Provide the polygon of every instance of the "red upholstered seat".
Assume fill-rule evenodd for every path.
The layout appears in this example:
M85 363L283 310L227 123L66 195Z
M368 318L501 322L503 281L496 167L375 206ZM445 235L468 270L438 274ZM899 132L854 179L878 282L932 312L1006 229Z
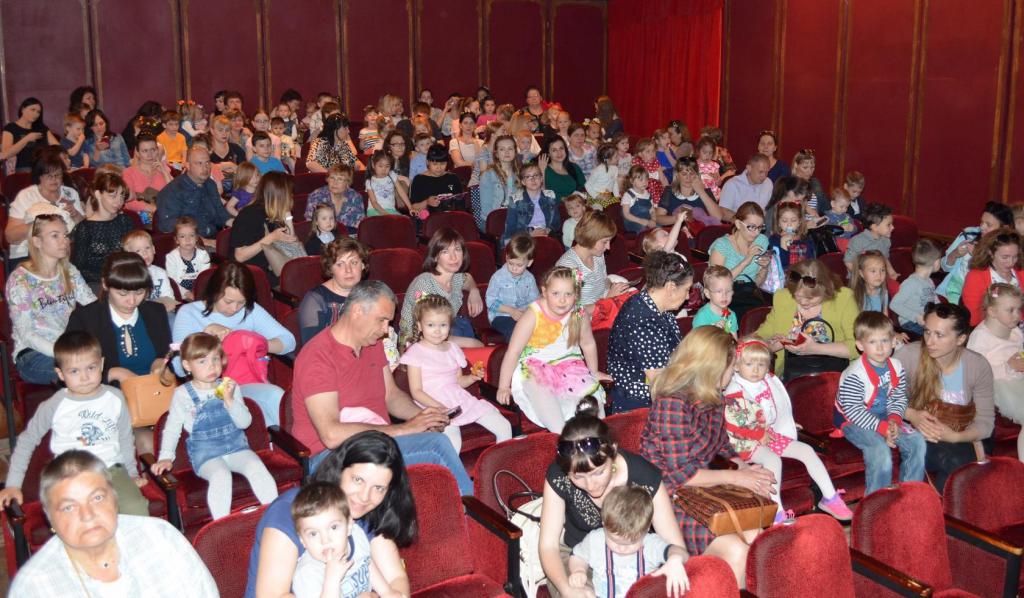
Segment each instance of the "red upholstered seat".
M415 277L421 273L423 268L423 256L413 249L403 247L398 248L375 249L370 253L368 278L381 281L388 285L394 292L404 292ZM397 309L401 309L400 303Z
M499 264L503 262L503 248L501 245L501 241L506 223L508 208L500 208L490 212L487 216L485 224L485 234L496 246L496 258Z
M686 598L727 598L739 596L739 591L735 577L732 571L726 562L713 556L693 556L686 561L685 567L690 584L690 588L685 594ZM626 598L667 598L668 594L665 590L665 578L648 575L637 581L626 594Z
M698 233L695 242L695 248L707 254L712 243L719 238L730 233L732 229L732 225L715 225L707 226Z
M944 510L946 514L991 533L1024 552L1024 495L1021 491L1024 486L1024 464L1015 457L991 457L984 463L970 463L959 468L948 477L944 490ZM977 560L974 565L977 575L992 580L1004 579L1009 574L1012 578L1011 562L1001 559L986 558ZM1020 572L1016 589L1024 591L1024 572ZM1009 584L1006 589L1011 591L1015 588Z
M504 517L473 497L465 497L460 501L458 488L451 473L440 465L420 464L408 467L409 480L416 505L418 533L414 543L399 550L411 583L413 596L494 597L504 595L503 584L509 579L506 558L510 542L518 540L519 530L504 521ZM489 531L480 524L481 519L500 527L499 531Z
M818 259L825 264L828 269L841 278L841 280L846 281L848 277L848 271L843 259L845 254L837 252L832 252L819 256Z
M891 236L891 248L908 247L912 247L919 237L919 230L916 220L908 216L893 214L893 223L894 227Z
M311 290L324 281L321 265L321 260L319 256L309 256L291 259L283 267L280 278L280 287L282 292L294 298L295 306L307 292Z
M364 218L359 224L357 238L372 249L379 249L401 247L411 249L416 249L418 245L414 223L409 217L400 215L381 215Z
M173 234L156 232L152 232L152 239L154 246L154 261L153 263L161 267L165 267L165 261L166 255L176 247L175 240Z
M741 338L747 336L755 334L758 328L763 324L771 310L771 306L763 306L750 309L744 314L742 319L739 324L739 332Z
M645 408L609 416L604 420L608 426L612 438L621 449L638 454L640 450L641 432L647 420L649 409Z
M538 288L541 284L543 275L549 270L554 267L559 258L564 254L566 250L560 241L551 237L535 237L535 250L533 263L529 269L537 278Z
M524 490L511 477L502 475L499 479L496 490L494 481L497 473L502 470L512 472L521 478L535 492L542 492L547 468L554 460L557 435L549 432L538 432L490 447L480 455L473 470L474 486L474 495L490 508L502 510L497 498L499 494L506 503L510 495Z
M304 194L308 194L326 184L326 173L308 173L296 175L293 180L293 194L297 195Z
M869 557L849 548L842 527L830 516L815 514L799 517L791 524L774 526L761 533L751 544L746 567L746 584L749 592L762 597L815 598L825 595L835 598L852 598L856 596L873 596L892 595L880 585L883 579L905 589L918 587L906 576L896 571L889 571Z
M466 247L470 263L470 272L474 279L479 284L486 285L497 268L494 256L494 250L490 245L482 241L477 241L467 240Z
M1002 579L992 579L988 576L978 575L979 565L987 565L995 556L985 553L996 548L981 530L964 530L962 522L950 517L944 517L940 498L931 485L923 482L906 482L890 488L883 488L864 498L856 507L851 528L851 541L853 547L933 587L939 596L948 590L959 590L983 596L1001 595Z
M183 428L175 454L174 463L171 471L174 481L163 475L157 478L168 498L170 520L190 536L211 520L206 498L208 483L193 471L185 447L188 434ZM259 456L276 482L280 492L302 482L303 475L302 466L277 446L271 447L269 434L260 407L253 401L245 399L253 421L245 431L249 447ZM257 501L247 480L238 474L233 474L232 501L232 511L257 505ZM160 447L167 416L165 413L158 421L154 429L154 446Z
M217 585L221 598L241 598L244 594L248 578L246 562L254 543L256 526L266 507L261 506L234 513L205 525L198 531L193 542L195 549L209 570Z
M233 259L233 253L230 248L230 235L231 231L230 226L219 231L215 239L216 248L215 249L215 255L220 257L221 260L229 260Z
M21 487L24 502L16 508L10 506L3 511L2 525L5 551L9 576L13 576L18 567L22 564L51 537L50 525L39 501L40 476L44 467L53 460L54 456L50 449L51 434L47 433L33 452ZM151 516L165 518L168 513L166 500L159 488L151 482L141 488L142 495L149 501L149 512Z
M465 241L480 241L480 234L475 219L470 213L456 210L431 214L424 224L424 237L429 240L437 231L446 228L453 229L461 235Z
M604 255L607 272L614 273L630 266L629 253L634 249L635 243L626 236L621 231L612 239L609 248Z
M901 247L895 246L891 248L890 257L890 261L899 275L900 283L913 273L915 268L913 261L911 247Z

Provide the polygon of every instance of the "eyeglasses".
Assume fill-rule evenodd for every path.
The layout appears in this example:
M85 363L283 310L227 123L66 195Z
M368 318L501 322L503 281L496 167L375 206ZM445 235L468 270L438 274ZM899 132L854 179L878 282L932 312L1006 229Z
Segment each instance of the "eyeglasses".
M809 288L814 288L817 286L818 282L817 278L812 276L802 275L794 271L790 271L788 275L788 280L794 284L803 284Z
M529 174L531 175L526 175L521 178L524 180L531 180L538 179L542 178L540 174Z
M576 452L581 452L589 456L596 456L602 447L602 442L600 438L596 437L587 437L575 440L560 440L557 445L557 453L560 457L569 458L573 456Z
M766 230L766 226L763 224L759 225L755 225L743 223L742 224L748 232L763 232Z

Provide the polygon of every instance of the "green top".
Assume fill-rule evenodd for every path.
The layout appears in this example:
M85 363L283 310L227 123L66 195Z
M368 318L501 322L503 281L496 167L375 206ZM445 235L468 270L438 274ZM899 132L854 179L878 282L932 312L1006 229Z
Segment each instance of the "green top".
M545 169L544 177L545 188L554 192L559 201L576 191L584 191L585 178L577 165L566 160L564 166L568 174L564 175L557 173L549 166Z
M834 342L847 344L851 360L858 356L854 335L854 322L860 311L856 303L851 289L842 286L833 299L826 301L822 304L821 318L831 325L835 334ZM772 308L765 321L756 332L757 336L767 340L776 335L788 336L793 326L797 307L795 300L788 289L784 288L774 294ZM778 352L776 359L776 372L784 371L785 350Z

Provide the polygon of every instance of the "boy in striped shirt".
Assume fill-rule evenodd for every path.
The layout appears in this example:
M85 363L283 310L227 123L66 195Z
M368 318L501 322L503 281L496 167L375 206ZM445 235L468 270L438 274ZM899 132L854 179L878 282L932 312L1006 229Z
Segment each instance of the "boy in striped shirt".
M851 363L841 376L834 411L834 422L847 440L863 451L865 465L866 495L878 489L890 485L892 478L892 448L898 448L901 454L899 481L923 481L926 446L924 437L902 419L908 403L907 390L909 386L903 366L897 359L891 357L895 332L892 323L887 316L878 312L862 312L854 322L854 331L857 347L863 354Z

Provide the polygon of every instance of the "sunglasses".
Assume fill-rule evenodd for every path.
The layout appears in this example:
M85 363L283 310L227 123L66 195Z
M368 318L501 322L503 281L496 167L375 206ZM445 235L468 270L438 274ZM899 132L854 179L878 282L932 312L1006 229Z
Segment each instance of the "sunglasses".
M818 283L817 277L802 275L792 270L788 275L788 280L794 284L803 284L809 288L815 288Z
M570 458L576 453L581 452L591 457L597 455L602 446L601 438L595 437L587 437L575 440L560 440L557 445L557 454L563 458Z

